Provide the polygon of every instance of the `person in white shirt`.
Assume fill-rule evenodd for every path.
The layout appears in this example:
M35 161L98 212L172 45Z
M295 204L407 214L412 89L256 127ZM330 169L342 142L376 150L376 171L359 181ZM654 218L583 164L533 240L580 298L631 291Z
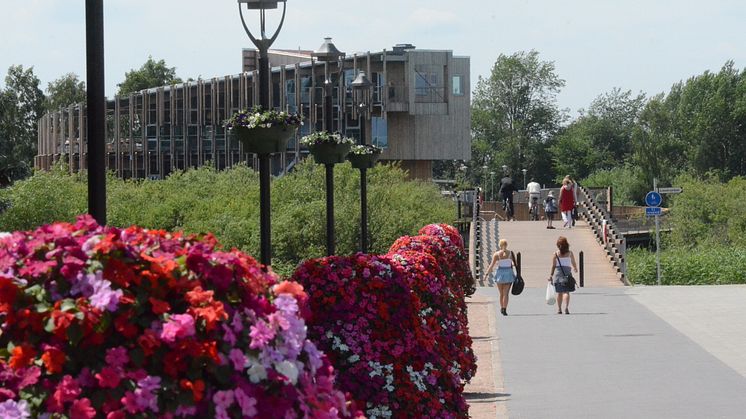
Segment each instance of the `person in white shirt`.
M531 178L531 181L527 184L526 188L528 193L528 208L530 213L532 208L534 204L538 215L538 210L540 205L541 195L541 185L536 182L534 178ZM540 218L537 215L536 219Z

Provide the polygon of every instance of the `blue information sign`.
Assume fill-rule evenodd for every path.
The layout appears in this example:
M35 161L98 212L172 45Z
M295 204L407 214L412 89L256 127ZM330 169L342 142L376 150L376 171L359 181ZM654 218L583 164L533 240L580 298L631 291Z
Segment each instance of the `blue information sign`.
M646 207L646 216L657 216L661 215L661 208L659 207Z
M645 198L645 202L647 206L652 207L658 207L661 205L662 199L661 195L657 192L655 191L651 191L646 194Z

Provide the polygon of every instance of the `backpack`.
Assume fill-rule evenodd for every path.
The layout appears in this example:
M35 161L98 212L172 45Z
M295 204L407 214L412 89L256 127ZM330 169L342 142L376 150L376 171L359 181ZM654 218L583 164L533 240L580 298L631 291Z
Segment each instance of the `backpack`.
M556 213L557 211L556 201L554 197L547 197L545 200L545 212L548 213Z

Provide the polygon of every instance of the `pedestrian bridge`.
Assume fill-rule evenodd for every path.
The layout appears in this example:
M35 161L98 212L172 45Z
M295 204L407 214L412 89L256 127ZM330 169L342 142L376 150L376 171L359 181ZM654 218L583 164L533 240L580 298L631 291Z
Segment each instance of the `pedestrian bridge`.
M492 254L498 250L498 239L505 239L508 243L508 249L521 254L521 274L528 288L545 288L550 273L553 255L556 250L556 242L559 236L566 236L578 263L580 263L579 254L583 251L584 261L584 287L623 287L624 285L615 267L610 261L605 248L600 245L588 224L583 220L576 221L576 226L570 229L563 229L561 220L554 222L556 229L546 229L546 221L502 221L495 219L483 222L481 230L480 270L477 280L479 286L494 286L494 284L484 278L484 273L489 265Z

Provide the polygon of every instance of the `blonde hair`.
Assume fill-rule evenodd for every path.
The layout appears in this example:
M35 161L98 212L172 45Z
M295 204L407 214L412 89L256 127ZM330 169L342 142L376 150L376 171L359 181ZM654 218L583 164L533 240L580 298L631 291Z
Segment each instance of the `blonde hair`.
M500 239L498 244L499 248L503 250L507 249L508 244L506 239Z

